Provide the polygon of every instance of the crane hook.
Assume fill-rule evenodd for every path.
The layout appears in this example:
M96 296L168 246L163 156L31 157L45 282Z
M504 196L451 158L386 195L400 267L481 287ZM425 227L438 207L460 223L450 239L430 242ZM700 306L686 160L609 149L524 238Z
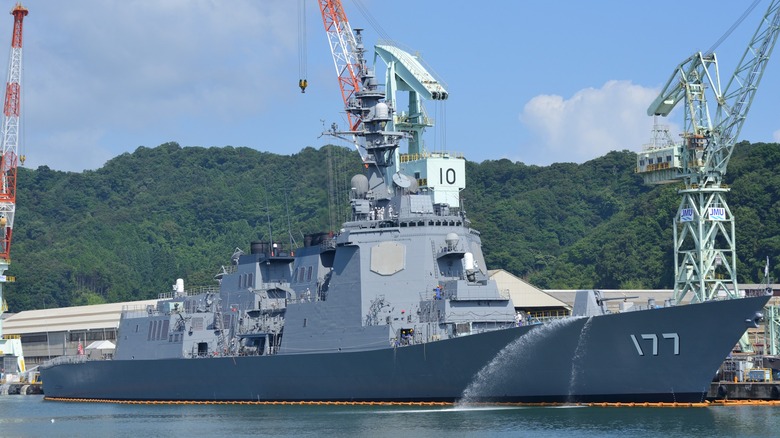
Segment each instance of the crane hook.
M299 86L301 89L301 93L305 93L305 90L308 84L308 81L305 79L300 79L299 82Z

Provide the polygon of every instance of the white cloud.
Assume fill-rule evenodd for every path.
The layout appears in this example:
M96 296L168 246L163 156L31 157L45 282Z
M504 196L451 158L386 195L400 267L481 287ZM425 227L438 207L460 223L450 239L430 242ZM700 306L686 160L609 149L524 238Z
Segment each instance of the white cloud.
M256 1L167 0L163 2L75 0L71 2L40 2L29 0L30 15L25 19L25 48L23 94L23 124L29 143L28 163L41 163L60 170L80 170L98 168L106 159L144 144L152 147L172 139L196 138L195 144L219 143L233 122L260 118L273 109L281 82L292 83L287 69L279 66L295 62L296 43L296 7L285 1Z
M532 134L532 140L519 151L518 160L531 164L546 165L555 162L583 162L603 155L612 150L641 150L641 146L648 142L653 121L646 113L647 106L658 95L658 90L633 84L629 81L610 80L599 89L589 88L581 90L568 99L555 95L540 95L533 98L525 105L519 119Z

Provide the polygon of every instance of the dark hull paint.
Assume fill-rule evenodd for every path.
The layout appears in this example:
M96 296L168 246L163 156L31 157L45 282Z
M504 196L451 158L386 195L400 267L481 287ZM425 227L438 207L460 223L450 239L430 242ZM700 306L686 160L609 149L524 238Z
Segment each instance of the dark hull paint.
M703 402L711 377L747 328L746 320L752 320L768 301L767 296L565 320L546 325L529 326L483 333L419 345L359 352L185 359L90 361L85 363L52 365L41 370L45 395L51 398L126 400L201 401L448 401L537 402ZM675 354L673 334L677 335L679 354ZM641 354L630 335L637 339Z

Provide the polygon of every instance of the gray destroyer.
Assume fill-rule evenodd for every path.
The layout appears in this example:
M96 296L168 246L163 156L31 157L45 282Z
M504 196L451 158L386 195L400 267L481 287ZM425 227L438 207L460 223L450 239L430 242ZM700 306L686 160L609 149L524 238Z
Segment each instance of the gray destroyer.
M608 314L596 291L583 291L578 295L573 316L537 324L517 319L513 300L488 277L479 234L460 208L440 201L420 187L418 177L399 164L398 148L404 134L385 129L394 112L361 57L362 87L349 111L361 120L359 130L350 132L363 138L365 173L352 178L351 217L337 233L308 236L304 248L283 248L275 241L253 243L248 253L238 250L217 276L219 287L188 292L181 281L153 307L124 310L119 326L116 350L113 360L88 360L83 356L57 358L40 367L47 399L183 401L237 401L652 402L701 402L716 371L747 328L756 325L769 296L743 298Z

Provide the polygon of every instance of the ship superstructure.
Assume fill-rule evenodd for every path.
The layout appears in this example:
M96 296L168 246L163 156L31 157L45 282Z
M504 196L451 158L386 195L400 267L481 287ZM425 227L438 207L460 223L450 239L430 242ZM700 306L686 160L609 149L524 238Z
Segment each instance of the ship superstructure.
M283 250L277 242L257 242L249 253L235 252L231 266L218 273L219 289L188 294L179 285L170 298L160 302L156 309L141 309L123 314L116 359L164 358L235 354L286 354L355 351L421 343L516 325L515 311L507 290L502 292L488 276L478 231L474 230L462 210L445 203L435 203L430 193L420 193L416 178L396 171L397 150L403 133L384 129L394 115L372 73L359 55L362 88L355 94L360 104L348 108L360 121L360 130L347 132L365 138L364 174L354 175L351 186L351 218L336 235L321 234L307 237L305 248ZM160 341L150 349L148 341Z

